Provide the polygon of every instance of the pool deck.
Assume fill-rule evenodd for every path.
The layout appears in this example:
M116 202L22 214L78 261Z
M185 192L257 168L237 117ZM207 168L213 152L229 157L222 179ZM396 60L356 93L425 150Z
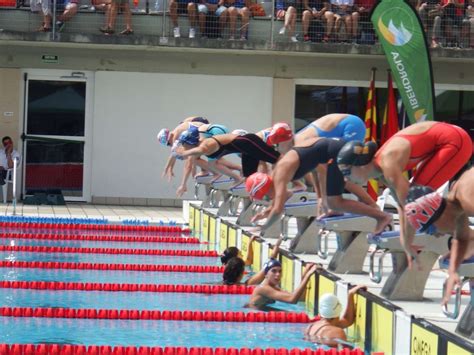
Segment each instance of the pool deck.
M174 221L179 224L184 223L182 207L155 207L145 206L101 205L68 202L67 204L62 206L40 205L26 205L18 203L16 209L16 215L27 217L48 217L71 218L87 218L106 219L112 223L118 223L127 220L138 220L143 221L147 220L151 224ZM0 216L11 216L13 212L13 207L11 203L8 204L0 204Z

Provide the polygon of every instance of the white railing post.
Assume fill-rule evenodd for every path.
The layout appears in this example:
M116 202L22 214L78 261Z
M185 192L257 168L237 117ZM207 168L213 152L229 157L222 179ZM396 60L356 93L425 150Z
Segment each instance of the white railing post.
M13 160L12 182L12 189L13 197L12 201L13 207L13 215L16 215L16 204L17 200L16 195L16 190L17 178L16 180L17 174L17 169L19 161L18 157L15 157Z

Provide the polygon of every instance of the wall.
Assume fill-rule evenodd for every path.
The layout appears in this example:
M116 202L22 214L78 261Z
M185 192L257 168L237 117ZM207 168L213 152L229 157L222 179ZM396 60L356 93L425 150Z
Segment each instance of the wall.
M201 115L213 122L224 124L231 129L244 128L250 131L255 131L270 126L272 110L272 78L196 75L133 73L117 72L96 72L93 123L92 172L92 195L97 203L103 197L142 198L153 199L174 198L176 189L180 182L182 163L178 162L175 170L176 176L171 184L160 178L170 150L159 145L156 139L157 132L163 127L173 127L183 118L194 115ZM191 197L191 190L186 197Z
M20 151L21 147L21 142L20 138L19 125L22 119L22 108L20 100L22 101L22 97L20 89L21 81L21 71L17 69L4 69L0 68L0 138L7 135L13 138L15 148ZM17 181L20 182L21 178L20 173L21 169L18 169L18 173Z

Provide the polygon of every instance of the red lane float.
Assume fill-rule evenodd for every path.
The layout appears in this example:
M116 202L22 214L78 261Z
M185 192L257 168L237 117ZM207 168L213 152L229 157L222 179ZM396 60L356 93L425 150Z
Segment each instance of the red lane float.
M75 253L98 254L133 255L146 255L169 256L183 256L206 257L214 257L218 255L216 251L187 250L159 250L137 249L127 249L105 248L89 248L67 247L34 246L0 246L0 251L32 252L39 253Z
M200 243L198 238L183 238L169 237L147 236L120 236L116 235L112 236L86 235L77 235L55 234L12 233L0 233L0 239L34 239L45 240L90 241L122 242L130 242L171 243L194 244L198 244Z
M251 294L254 288L241 285L234 285L230 286L224 285L183 285L161 284L124 284L102 283L88 283L66 282L27 281L0 281L0 288L19 289L58 290L90 291L125 292L147 292L170 293L188 293L211 294Z
M59 269L89 270L124 271L136 271L159 272L177 272L212 273L221 273L225 270L223 266L181 265L163 265L141 264L114 264L92 263L53 262L29 261L4 261L0 261L0 267L21 268Z
M292 323L307 323L311 321L306 313L282 312L254 312L246 313L242 312L218 311L191 311L187 310L183 311L175 310L171 311L165 310L161 311L157 310L97 309L50 308L14 307L0 307L0 316L9 317L29 317L52 318L73 318L102 319L150 320L196 321L221 322L253 322Z
M261 348L222 348L200 347L153 347L139 346L141 347L127 346L91 345L51 344L0 344L0 353L6 355L14 355L33 354L44 355L48 354L69 355L163 355L362 355L365 353L360 349L355 349L351 350L347 349L341 350L333 349L329 350L317 349L297 349L275 348L259 349Z
M71 230L89 230L112 231L120 231L124 232L133 231L147 232L168 233L190 233L190 229L178 226L144 226L122 225L100 224L77 224L55 223L41 223L19 222L0 222L0 227L17 228L30 228L34 229L43 228Z

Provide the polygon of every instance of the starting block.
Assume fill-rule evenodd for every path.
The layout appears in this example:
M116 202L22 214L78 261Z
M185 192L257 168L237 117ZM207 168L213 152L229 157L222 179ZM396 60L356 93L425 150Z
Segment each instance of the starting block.
M423 299L423 295L426 284L433 266L438 258L449 251L448 244L450 236L446 235L438 237L424 233L416 234L413 245L421 250L418 256L418 262L421 266L421 270L409 269L406 255L400 242L399 231L392 231L373 236L368 236L367 240L369 244L374 244L378 247L370 256L370 277L373 282L380 283L382 276L383 258L387 253L391 253L393 269L382 289L381 294L389 300L397 300L418 301ZM382 250L382 254L379 258L378 263L378 270L375 270L375 261L376 254Z
M313 196L308 200L304 202L290 203L286 203L285 208L284 215L281 222L282 224L282 233L285 238L288 238L289 234L289 229L288 225L291 218L296 218L297 228L297 232L294 238L292 239L289 247L290 251L297 253L308 253L317 254L320 249L318 236L321 229L318 223L314 223L317 216L317 202L316 195Z
M328 266L328 270L337 273L347 273L358 274L363 273L363 264L368 251L369 246L366 239L367 235L375 229L376 223L375 219L365 216L353 214L343 214L345 215L325 218L317 221L322 229L335 232L337 237L337 249Z
M463 278L461 287L456 288L455 303L453 312L448 311L447 307L443 307L443 312L447 317L455 319L459 316L461 301L461 290L463 285L469 282L470 288L470 301L462 315L455 331L459 334L472 340L474 340L474 257L464 261L460 266L457 273ZM442 258L439 263L440 267L446 269L449 267L449 258ZM443 294L444 292L444 286L443 288Z
M217 180L211 183L210 199L212 208L218 208L217 215L223 217L229 215L229 207L230 209L229 201L231 196L229 191L231 187L235 184L235 180L227 177L222 177Z
M196 200L200 200L199 195L199 189L202 185L204 188L205 193L205 197L203 200L202 207L205 208L210 208L211 206L211 184L213 180L215 180L216 176L211 174L200 176L199 176L195 178L195 182L194 197Z
M241 184L230 189L229 210L229 216L237 216L240 203L242 203L242 212L248 209L252 202L251 201L250 196L246 190L244 182Z

